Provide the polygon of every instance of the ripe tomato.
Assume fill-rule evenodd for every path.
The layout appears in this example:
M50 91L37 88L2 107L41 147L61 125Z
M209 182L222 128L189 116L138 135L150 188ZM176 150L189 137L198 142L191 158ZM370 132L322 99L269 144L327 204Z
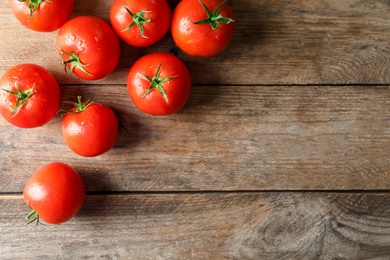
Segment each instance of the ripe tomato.
M118 37L110 26L102 19L92 16L79 16L68 21L62 26L57 35L57 47L66 69L68 69L78 77L89 80L95 80L103 78L110 74L114 70L118 63L120 55L120 43Z
M137 0L115 0L112 5L110 11L110 18L111 24L120 38L130 45L138 47L146 47L159 41L167 32L169 28L171 20L171 13L170 8L166 0L145 0L141 1Z
M74 6L74 0L8 0L12 11L15 16L21 23L24 26L35 31L44 32L51 32L56 30L60 28L69 18L73 10Z
M177 6L174 11L172 19L171 32L174 41L179 48L188 54L200 57L210 57L218 55L220 53L227 47L231 40L235 29L235 23L233 19L233 13L229 6L226 3L227 0L182 0Z
M16 126L23 128L32 128L41 126L49 122L56 114L59 108L61 95L59 86L56 80L49 71L35 64L20 64L10 69L4 74L0 80L0 112L7 121Z
M62 128L62 132L65 142L72 151L81 156L90 157L101 155L111 149L115 144L118 133L118 124L117 119L113 111L106 105L88 101L83 103L80 96L78 98L78 103L68 102L73 104L75 106L63 117Z
M152 53L142 57L135 62L128 73L127 82L127 86L130 97L136 106L143 112L153 115L169 115L174 113L181 109L186 103L189 98L192 82L191 74L185 65L176 57L167 53Z
M25 202L33 210L27 217L28 219L35 215L35 218L29 223L36 221L37 225L41 219L50 224L59 224L67 221L73 217L79 210L84 202L85 194L85 188L81 176L72 168L66 164L58 162L53 162L42 167L33 174L27 182L24 188L23 194Z

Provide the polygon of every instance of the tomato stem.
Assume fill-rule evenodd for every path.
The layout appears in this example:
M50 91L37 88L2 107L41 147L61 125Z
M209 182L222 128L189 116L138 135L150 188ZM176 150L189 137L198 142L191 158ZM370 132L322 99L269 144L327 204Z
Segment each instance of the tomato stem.
M33 216L35 217L25 225L28 225L34 222L36 223L35 225L36 227L39 223L40 225L40 216L34 211L36 210L32 210L26 217L27 220L31 220L29 219Z
M124 32L130 29L134 26L136 25L139 27L141 36L144 38L148 38L144 33L144 29L143 25L146 23L152 22L151 21L151 19L146 19L144 15L146 11L147 12L152 12L147 10L142 10L135 14L130 11L126 6L123 6L132 18L132 23L121 32Z
M160 78L160 74L162 65L162 62L158 67L155 76L152 78L151 78L143 74L141 75L143 76L142 78L149 81L150 82L150 86L147 90L142 97L143 98L145 98L153 89L157 89L163 98L166 102L166 103L170 103L169 102L166 92L163 87L162 84L172 79L177 77L177 75L166 78Z
M210 24L211 27L215 30L219 29L219 25L220 23L224 24L228 24L232 22L234 22L234 20L228 17L223 17L222 15L218 14L221 8L225 5L228 0L224 0L213 12L200 0L198 0L206 12L208 17L205 19L194 23L197 24Z
M67 101L62 102L65 103L73 105L73 106L77 108L74 110L68 110L64 112L74 114L79 113L83 111L89 107L93 102L92 101L93 97L90 97L86 102L82 102L82 98L81 96L77 96L77 102Z
M45 0L30 0L28 4L28 8L30 9L30 16L31 18L33 14L39 7L39 5ZM20 2L26 2L29 0L17 0Z
M69 60L65 61L62 62L64 66L66 74L67 72L67 64L71 63L70 69L69 69L72 74L75 67L76 67L86 74L90 76L92 75L84 68L90 64L82 64L80 60L80 59L76 53L72 53L70 54L62 52L62 55L66 55L69 56Z
M35 93L34 87L35 83L31 89L28 89L24 91L19 88L16 82L15 83L15 89L18 91L11 91L4 89L3 90L12 95L15 95L17 99L13 108L13 109L10 114L11 117L15 117L19 112L24 105L32 95L34 93Z

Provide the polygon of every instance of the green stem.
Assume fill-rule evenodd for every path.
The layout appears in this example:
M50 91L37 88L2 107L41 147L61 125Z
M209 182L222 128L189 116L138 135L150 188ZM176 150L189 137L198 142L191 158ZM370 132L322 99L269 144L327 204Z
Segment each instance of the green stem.
M62 52L63 55L65 55L69 56L69 60L65 61L63 61L63 64L65 68L65 72L67 73L67 64L71 63L70 69L69 69L72 74L75 67L76 67L86 74L90 76L92 75L83 67L85 67L89 65L87 64L83 64L80 60L80 59L76 53L70 53L70 54Z
M44 0L29 0L28 4L28 8L30 9L30 17L32 17L33 13L38 9L40 5ZM20 2L27 2L28 0L17 0ZM48 0L46 1L49 2Z
M155 76L152 78L151 78L143 74L143 79L147 80L150 82L150 86L147 90L142 97L143 98L145 98L153 89L157 89L163 98L168 104L169 102L166 91L165 90L162 85L166 82L176 77L177 77L177 75L166 78L160 78L160 74L162 65L162 62L158 67Z
M34 222L36 223L35 226L37 226L40 222L40 216L34 211L36 210L32 210L26 217L27 220L31 220L29 219L34 216L34 218L26 224L28 225Z
M18 91L11 91L4 89L3 90L12 95L16 96L17 99L13 108L13 109L10 114L11 117L15 117L19 112L24 105L32 95L34 92L35 94L34 86L30 89L24 90L24 91L19 88L16 82L15 83L15 89Z
M132 18L132 23L122 31L122 32L126 31L130 29L134 26L136 25L139 27L140 31L142 37L147 38L144 33L144 24L147 23L151 22L151 19L146 19L144 15L146 11L147 12L151 12L150 11L144 10L142 10L135 14L130 11L125 5L124 7L129 14Z
M234 22L234 20L228 17L223 17L223 16L219 14L220 9L225 5L228 0L224 0L213 12L200 0L198 0L206 12L208 17L205 19L194 23L197 24L208 24L215 30L219 29L219 25L220 23L224 24L228 24L232 22Z
M69 113L70 113L74 114L79 113L85 110L86 109L93 103L92 100L93 97L90 97L86 102L82 102L82 98L81 96L77 96L77 102L67 101L62 102L65 103L73 105L73 106L77 108L74 110L68 110L64 112Z

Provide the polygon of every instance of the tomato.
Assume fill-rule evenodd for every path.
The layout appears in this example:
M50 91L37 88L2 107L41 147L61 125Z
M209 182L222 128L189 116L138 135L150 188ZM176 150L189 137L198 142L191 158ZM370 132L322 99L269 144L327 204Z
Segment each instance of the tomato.
M60 28L69 18L72 13L74 6L74 0L8 0L12 11L15 16L21 23L24 26L35 31L44 32L51 32L56 30Z
M108 106L87 100L89 101L83 103L79 95L77 103L70 102L75 106L64 116L62 123L62 132L65 142L72 151L81 156L90 157L101 155L111 149L115 144L118 133L118 124L117 119L113 111Z
M138 47L145 47L153 44L159 41L167 32L169 28L171 20L171 13L170 8L166 0L145 0L141 1L137 0L115 0L112 5L110 11L110 20L112 26L121 39L130 45Z
M27 205L32 209L31 213L27 216L28 219L35 215L35 217L31 222L36 221L37 225L41 219L50 224L58 224L63 223L74 217L83 204L85 196L85 188L81 176L72 168L68 165L60 162L52 162L38 169L30 178L25 185L23 193L24 199Z
M61 95L59 86L56 80L49 71L35 64L20 64L9 69L0 79L0 113L7 121L16 126L23 128L32 128L41 126L49 122L56 114L59 108Z
M172 18L171 31L173 39L178 47L189 55L201 57L211 57L220 54L229 44L233 36L235 28L235 23L233 19L233 13L231 9L226 3L227 0L182 0L175 9Z
M101 79L109 75L115 68L119 62L120 52L120 43L118 37L110 26L102 19L92 16L80 16L67 21L60 29L57 36L57 47L66 69L68 69L73 73L82 79L91 80Z
M192 82L191 74L183 62L173 55L166 53L153 53L144 56L137 60L131 67L127 77L127 86L130 97L135 105L143 112L153 115L170 115L180 110L185 105L189 98Z

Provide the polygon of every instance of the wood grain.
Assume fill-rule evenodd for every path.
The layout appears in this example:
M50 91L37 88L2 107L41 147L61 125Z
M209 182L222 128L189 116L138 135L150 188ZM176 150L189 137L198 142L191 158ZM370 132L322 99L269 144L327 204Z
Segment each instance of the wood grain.
M237 193L233 194L217 193L208 194L154 194L98 195L88 196L82 209L77 216L65 224L58 226L48 225L26 226L23 217L28 210L20 195L0 196L0 229L5 236L0 236L1 259L27 259L31 257L40 258L85 259L260 259L366 259L376 257L387 260L390 256L390 194L281 193Z
M125 86L98 86L66 86L62 88L64 100L76 100L77 95L87 96L95 95L96 101L106 103L114 109L119 120L120 130L117 145L108 153L95 158L83 158L72 153L65 145L61 135L61 119L60 115L49 124L39 129L17 129L1 119L0 124L0 170L4 181L0 183L0 192L17 192L22 190L27 178L39 167L46 163L59 160L68 163L80 172L84 178L89 191L144 191L229 190L298 190L389 189L390 157L390 88L382 86L362 87L302 86L288 87L276 86L261 87L247 86L200 86L194 88L188 105L178 114L168 117L154 117L143 114L136 109L130 100Z
M203 59L189 57L176 48L169 34L159 43L149 48L132 48L122 43L122 58L115 72L105 79L95 82L99 84L109 84L124 83L126 75L132 63L143 54L151 52L160 51L176 53L192 71L195 85L242 85L265 84L390 84L390 67L389 63L390 49L387 42L390 37L390 5L388 1L351 0L339 2L334 0L310 1L288 0L279 1L265 0L242 0L230 2L236 15L237 29L231 44L223 54L215 58ZM22 28L11 12L7 1L0 1L1 26L0 53L0 75L11 66L27 62L39 64L49 69L62 84L89 84L70 75L66 75L60 63L55 44L56 32L43 34L30 31L26 28ZM93 0L91 1L76 1L74 16L89 14L109 20L109 7L113 1ZM178 0L172 0L170 2L173 9Z
M96 101L108 104L116 113L120 126L118 142L110 152L95 158L83 158L72 153L64 144L61 134L61 113L46 126L35 129L17 129L0 117L0 259L280 259L390 259L390 144L390 1L348 0L303 1L299 0L231 0L230 4L236 15L237 29L229 48L218 57L206 59L193 58L178 50L168 33L161 42L148 48L133 48L123 43L121 59L115 71L105 79L98 81L85 81L64 73L55 45L56 33L37 33L22 27L12 14L7 1L0 1L0 76L12 66L22 63L35 63L50 70L61 84L62 100L75 100L77 95L94 96ZM138 111L128 97L125 81L130 66L139 56L156 51L170 52L178 56L190 69L195 82L189 102L183 110L169 117L152 117ZM76 217L62 225L26 226L23 218L29 210L23 201L21 193L28 178L37 168L52 161L62 161L71 165L81 174L88 191L84 206ZM109 8L113 0L76 1L73 15L95 15L109 21ZM179 0L168 0L173 10Z

